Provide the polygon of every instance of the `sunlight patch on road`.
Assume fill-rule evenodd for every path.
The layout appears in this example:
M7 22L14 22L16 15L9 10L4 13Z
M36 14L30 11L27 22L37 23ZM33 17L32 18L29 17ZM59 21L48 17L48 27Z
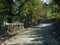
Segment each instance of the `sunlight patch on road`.
M17 39L11 40L10 41L8 40L5 43L7 43L9 45L10 44L20 43L20 44L27 43L31 42L31 40L34 40L35 38L17 38ZM7 42L8 42L8 43Z
M39 27L44 27L52 25L52 23L50 24L43 24Z
M11 44L15 44L18 43L22 44L27 43L41 43L42 45L43 41L32 41L35 40L37 38L43 39L42 38L44 37L40 37L30 38L26 37L28 38L20 38L8 40L4 43L9 44L7 45ZM8 42L9 43L7 43L7 42Z

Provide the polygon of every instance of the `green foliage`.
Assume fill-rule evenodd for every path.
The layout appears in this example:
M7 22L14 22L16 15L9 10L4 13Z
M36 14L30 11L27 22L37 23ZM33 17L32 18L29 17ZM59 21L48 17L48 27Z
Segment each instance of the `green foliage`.
M53 17L54 15L54 18L59 18L60 17L59 14L60 16L60 12L59 9L60 11L58 4L54 1L56 0L52 0L51 4L50 5L51 13Z
M60 0L52 0L52 4L51 7L53 16L54 14L55 19L54 26L54 30L59 37L60 35L60 27L59 29L60 25Z
M0 0L1 4L0 2L0 11L1 9L0 13L5 15L9 15L10 11L11 13L11 14L15 15L16 13L16 15L20 15L20 17L23 17L28 14L32 13L33 16L35 12L35 15L42 15L42 11L41 13L42 9L40 12L41 7L42 8L41 4L42 6L41 0L15 0L15 2L12 2L12 0L9 6L9 1L11 0L7 1L9 0ZM18 13L19 14L17 14L17 13Z
M39 5L40 2L37 2L40 0L36 1L38 0L30 0L24 4L21 9L21 14L26 15L30 13L31 12L33 12L36 6Z
M41 1L42 0L15 0L15 2L12 0L0 0L0 15L2 15L6 17L7 17L8 14L8 18L10 15L12 19L13 17L13 21L16 22L20 20L21 21L23 21L25 16L29 16L28 17L32 16L32 22L33 20L36 21L41 18L42 18L44 14L43 9L43 5ZM1 22L2 23L5 21Z

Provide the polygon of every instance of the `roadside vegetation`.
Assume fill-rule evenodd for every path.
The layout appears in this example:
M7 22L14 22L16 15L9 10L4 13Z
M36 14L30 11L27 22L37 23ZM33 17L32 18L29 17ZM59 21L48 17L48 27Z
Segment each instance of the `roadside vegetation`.
M53 33L54 31L56 35L60 36L60 27L59 29L60 23L60 1L58 0L49 0L49 1L48 5L47 3L44 3L40 0L0 0L0 34L6 34L11 33L15 31L16 33L18 30L22 30L23 28L23 30L29 27L38 25L39 23L40 25L40 21L43 20L50 20L51 23L51 19L54 24L53 25L54 29Z

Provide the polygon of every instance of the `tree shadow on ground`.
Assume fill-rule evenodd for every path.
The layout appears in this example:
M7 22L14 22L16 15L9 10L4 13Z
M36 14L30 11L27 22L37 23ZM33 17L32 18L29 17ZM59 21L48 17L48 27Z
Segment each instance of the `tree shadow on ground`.
M49 26L41 27L40 29L34 30L30 33L34 33L33 32L37 35L38 38L36 38L33 40L32 41L32 42L36 41L39 42L37 41L42 41L43 43L43 45L57 45L56 42L56 40L52 37L51 33L53 32L51 32L52 28L50 24ZM39 28L39 27L38 26L38 28Z
M28 34L32 35L36 35L36 37L29 37L32 38L36 38L30 41L33 43L29 43L19 44L21 43L11 44L12 45L57 45L56 40L52 37L51 33L51 29L52 29L51 25L47 26L41 27L35 27L35 29L34 30L30 30L32 31ZM36 30L36 28L37 28L37 29Z

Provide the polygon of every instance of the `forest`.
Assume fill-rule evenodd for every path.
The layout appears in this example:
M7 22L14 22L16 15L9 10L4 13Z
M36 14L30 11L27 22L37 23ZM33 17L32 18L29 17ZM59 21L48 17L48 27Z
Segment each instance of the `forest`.
M16 25L20 28L21 27L23 27L18 25L22 25L20 24L24 25L22 26L26 28L31 26L33 23L33 25L37 25L39 23L37 22L41 22L39 21L44 18L45 11L44 13L45 9L44 7L47 7L46 11L47 10L46 12L49 11L49 6L47 4L43 4L41 0L29 0L31 1L27 0L0 0L0 29L1 29L0 33L4 33L2 32L6 33L16 31L16 29L14 29L14 25ZM17 23L18 23L19 24L17 24ZM17 26L15 26L15 27L16 27Z
M12 35L17 33L21 31L23 32L23 31L27 30L29 28L37 26L41 24L41 22L45 23L43 22L49 23L47 22L52 23L53 23L52 26L53 27L52 30L54 36L56 36L60 37L60 0L46 0L44 3L44 0L0 0L0 35L11 35L12 33ZM25 29L25 30L24 30L24 29Z

